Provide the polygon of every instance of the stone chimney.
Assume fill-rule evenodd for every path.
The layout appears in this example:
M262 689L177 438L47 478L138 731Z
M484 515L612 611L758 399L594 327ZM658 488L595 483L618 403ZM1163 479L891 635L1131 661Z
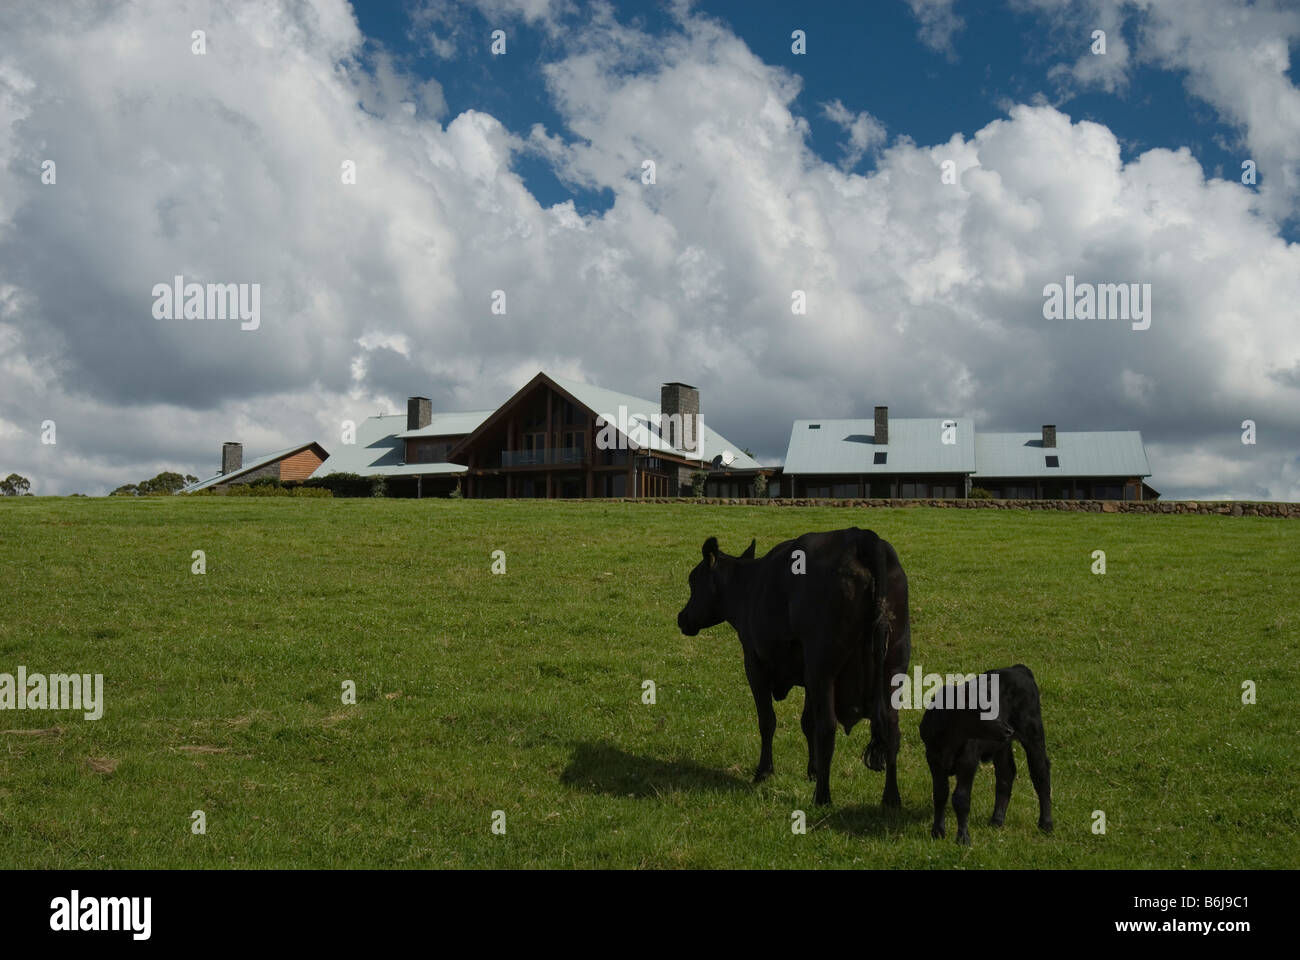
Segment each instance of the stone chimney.
M225 475L242 468L242 443L234 442L225 442L222 447L221 474Z
M661 385L661 436L669 445L697 455L700 451L699 423L700 403L699 391L695 387L679 382L670 382Z
M874 445L888 445L888 406L876 406L874 409Z
M414 430L421 429L430 425L432 413L430 398L412 396L408 398L408 417L407 430Z
M1045 448L1055 448L1057 444L1056 441L1056 425L1043 425L1042 430L1042 446Z

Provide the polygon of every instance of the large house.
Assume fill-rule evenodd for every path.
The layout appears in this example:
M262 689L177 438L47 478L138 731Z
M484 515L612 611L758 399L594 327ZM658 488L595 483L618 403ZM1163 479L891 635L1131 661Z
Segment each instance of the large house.
M966 498L973 488L984 488L996 498L1144 500L1159 497L1144 481L1152 474L1139 431L1057 432L1055 425L1044 425L1039 433L995 433L976 430L970 418L889 419L888 407L878 406L873 420L796 420L793 425L783 472L773 494L801 498Z
M466 464L465 497L641 497L689 495L695 472L703 470L711 476L746 478L750 481L764 469L738 447L708 427L700 414L700 393L695 387L677 382L663 384L658 402L571 380L540 373L449 450L448 459Z
M976 487L1006 499L1154 499L1160 495L1144 482L1151 472L1139 431L1058 432L1052 424L1032 433L979 432L968 417L890 420L887 406L876 407L874 420L840 419L795 420L783 468L765 467L709 427L700 415L700 390L680 382L663 383L658 402L540 372L495 410L434 413L430 399L410 396L406 414L382 414L362 421L352 439L329 453L313 442L270 454L243 466L240 444L224 444L221 473L184 489L189 492L270 477L291 482L341 473L384 478L389 496L446 496L457 490L471 498L632 498L689 496L697 474L705 474L705 496L751 497L766 483L766 496L800 498L964 498Z

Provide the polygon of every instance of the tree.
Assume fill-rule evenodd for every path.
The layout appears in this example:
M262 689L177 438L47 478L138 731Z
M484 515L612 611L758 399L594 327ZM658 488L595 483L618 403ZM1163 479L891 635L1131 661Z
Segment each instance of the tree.
M0 482L0 495L9 496L18 496L27 495L30 489L30 482L27 478L12 472L10 475Z
M112 491L112 495L129 495L136 496L152 494L167 494L174 493L186 485L197 482L198 478L188 474L184 475L169 471L163 471L151 479L142 481L138 484L125 484Z
M139 484L139 489L142 494L155 493L173 493L191 482L196 482L197 478L188 475L184 476L175 472L167 471L160 473L153 478Z

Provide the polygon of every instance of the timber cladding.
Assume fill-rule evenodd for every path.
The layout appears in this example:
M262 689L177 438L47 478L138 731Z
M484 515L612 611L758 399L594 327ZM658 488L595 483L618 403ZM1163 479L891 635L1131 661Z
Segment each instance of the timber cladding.
M310 447L280 461L280 474L279 479L283 482L302 482L309 478L314 471L319 467L323 460L316 447Z

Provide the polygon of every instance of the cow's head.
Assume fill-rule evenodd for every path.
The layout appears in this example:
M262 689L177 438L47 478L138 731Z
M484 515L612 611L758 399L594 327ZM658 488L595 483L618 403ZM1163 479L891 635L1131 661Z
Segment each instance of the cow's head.
M701 630L721 623L726 618L721 600L730 567L738 559L750 560L754 558L756 541L752 541L740 558L732 557L720 552L716 537L710 537L702 545L702 560L694 567L688 577L690 596L685 607L679 612L677 620L680 631L687 636L696 636Z

